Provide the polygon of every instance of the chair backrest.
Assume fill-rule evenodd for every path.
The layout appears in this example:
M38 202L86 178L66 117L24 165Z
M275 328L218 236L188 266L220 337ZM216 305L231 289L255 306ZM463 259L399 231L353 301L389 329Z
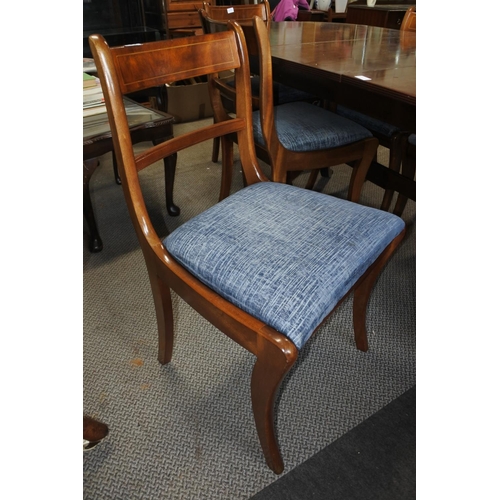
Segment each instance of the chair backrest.
M228 30L228 23L226 20L216 19L211 18L208 14L206 10L202 9L199 9L198 12L200 19L203 31L205 34L212 33L216 33L226 31Z
M214 114L218 122L221 118L221 116L227 116L227 112L228 110L232 112L232 106L228 103L234 103L236 98L235 89L233 85L229 85L227 81L214 77L214 84L222 94L224 98L225 109L214 109ZM198 11L204 33L217 33L227 31L229 26L228 21L219 19L214 19L209 16L206 10L202 9ZM251 73L255 73L259 71L258 66L259 66L257 58L254 55L249 58ZM259 99L258 95L252 95L252 106L254 110L259 108ZM238 20L238 24L247 24L251 25L252 21L252 17L248 19L242 19ZM270 28L270 23L268 25Z
M257 4L227 5L223 6L219 5L213 5L207 2L203 2L203 9L211 19L224 21L231 20L236 20L237 22L246 21L250 21L255 16L262 18L267 25L270 21L270 6L268 0L262 0Z
M279 142L274 120L274 107L273 84L271 49L268 30L261 18L254 17L252 24L242 24L241 27L244 32L249 59L253 57L258 58L259 67L260 85L259 99L260 103L260 115L262 131L266 144L267 148L271 155L278 149L272 146ZM275 159L272 164L276 163Z
M179 151L204 141L220 137L228 139L237 133L241 165L248 184L268 180L261 171L256 158L252 129L250 77L245 41L241 28L231 20L229 30L221 33L204 35L110 48L101 35L90 35L89 40L103 90L112 136L114 150L130 215L143 251L147 255L154 253L161 257L162 244L151 223L140 187L138 172L154 163ZM210 124L198 129L174 137L135 155L122 96L129 93L171 82L207 75L210 87L213 79L212 74L228 70L234 70L237 93L235 116L223 122ZM212 105L220 105L220 93L211 90Z
M411 31L416 32L416 9L414 6L410 6L406 12L401 25L400 30L401 31Z

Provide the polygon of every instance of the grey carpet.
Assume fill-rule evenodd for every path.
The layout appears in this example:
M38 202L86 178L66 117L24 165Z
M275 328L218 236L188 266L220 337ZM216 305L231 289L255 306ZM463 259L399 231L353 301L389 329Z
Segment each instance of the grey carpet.
M302 500L308 498L320 500L410 500L416 498L416 387L413 387L363 422L345 434L312 457L255 495L251 500Z
M93 202L104 248L99 254L89 254L86 226L83 235L83 368L83 403L85 413L106 422L110 429L110 436L93 451L84 453L84 499L248 499L278 479L266 466L255 431L250 400L250 376L254 361L253 356L224 336L174 295L175 337L173 361L165 367L158 364L155 314L145 266L126 208L121 187L114 183L110 154L103 156L91 183ZM357 352L353 340L351 311L352 301L348 299L322 327L301 353L298 362L284 382L278 399L276 424L287 474L415 385L415 203L410 201L403 215L408 225L407 236L376 284L369 307L367 320L370 348L367 353ZM211 163L211 143L204 143L190 153L182 152L179 156L174 198L182 210L178 218L166 215L162 164L140 173L153 221L159 234L163 235L217 201L220 179L220 164ZM343 166L335 169L323 192L345 197L351 168ZM382 190L366 182L361 202L378 207L382 198ZM241 175L236 161L233 190L242 188ZM174 131L194 124L178 124ZM386 162L387 151L381 148L381 156Z

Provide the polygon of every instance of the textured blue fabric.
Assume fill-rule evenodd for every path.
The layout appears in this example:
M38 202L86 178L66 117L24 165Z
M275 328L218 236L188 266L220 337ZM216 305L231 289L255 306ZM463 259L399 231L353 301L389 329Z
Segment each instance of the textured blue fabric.
M400 131L399 128L389 123L387 123L351 109L341 105L337 105L336 109L336 113L344 117L354 121L372 131L390 138L394 134Z
M373 136L370 131L354 122L322 108L306 102L292 102L274 107L276 131L280 142L286 149L297 152L310 151L332 148L350 144ZM253 125L254 139L257 144L265 147L265 143L260 122L260 111L253 111Z
M300 349L331 310L380 254L390 241L404 229L404 223L400 218L392 214L312 191L280 183L260 182L239 191L190 220L168 236L163 242L171 255L201 281L232 303L286 335Z

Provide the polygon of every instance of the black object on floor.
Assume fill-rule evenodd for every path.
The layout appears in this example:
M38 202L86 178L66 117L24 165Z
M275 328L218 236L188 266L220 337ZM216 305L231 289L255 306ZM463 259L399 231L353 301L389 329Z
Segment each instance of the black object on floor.
M303 463L253 496L250 500L302 500L306 499L351 500L408 500L416 498L416 385L402 395Z

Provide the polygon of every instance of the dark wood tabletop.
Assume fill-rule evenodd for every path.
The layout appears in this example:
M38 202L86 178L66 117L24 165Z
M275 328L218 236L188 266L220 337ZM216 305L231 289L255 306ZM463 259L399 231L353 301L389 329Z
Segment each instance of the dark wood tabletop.
M416 34L390 29L363 25L307 22L272 23L270 31L273 63L273 76L278 81L315 94L324 99L343 104L412 132L416 131Z

